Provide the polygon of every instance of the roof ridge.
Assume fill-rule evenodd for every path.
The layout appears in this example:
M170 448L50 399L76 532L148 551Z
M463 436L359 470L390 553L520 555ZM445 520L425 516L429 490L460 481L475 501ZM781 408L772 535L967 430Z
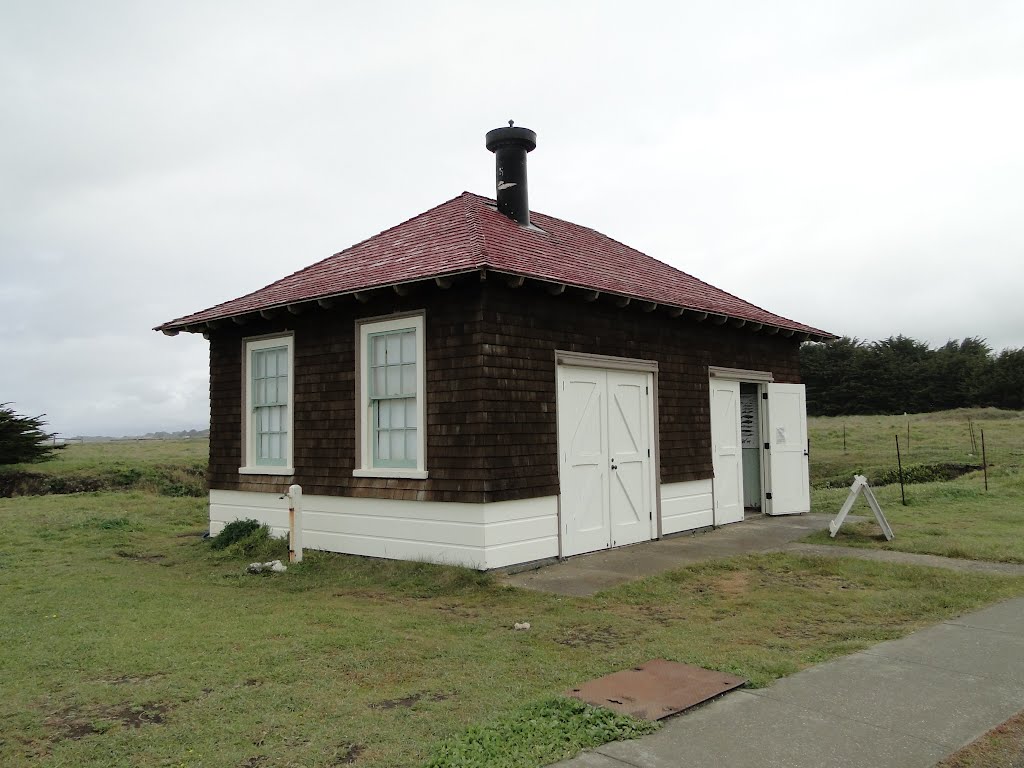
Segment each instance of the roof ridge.
M475 247L474 252L478 267L485 267L490 266L488 261L484 231L479 215L479 207L472 204L474 202L480 203L481 197L465 190L459 197L463 199L464 205L464 212L469 228L470 236Z

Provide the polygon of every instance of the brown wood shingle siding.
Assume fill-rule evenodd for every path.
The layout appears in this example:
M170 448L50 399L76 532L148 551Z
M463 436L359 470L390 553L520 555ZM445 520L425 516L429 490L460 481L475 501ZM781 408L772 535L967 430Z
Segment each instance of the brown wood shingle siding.
M301 484L305 493L435 501L485 502L558 494L555 394L555 349L654 360L659 362L659 405L662 483L711 477L707 365L772 371L777 381L798 382L798 344L794 340L639 311L631 306L621 310L602 300L589 303L574 295L552 297L535 287L509 288L491 283L468 282L448 290L432 289L404 299L384 292L364 305L351 301L336 308L287 315L211 332L211 427L210 486L215 489L283 492L292 481ZM428 480L352 478L355 461L355 319L418 309L425 310L427 457ZM242 360L245 337L286 331L294 331L294 477L240 475L243 400Z

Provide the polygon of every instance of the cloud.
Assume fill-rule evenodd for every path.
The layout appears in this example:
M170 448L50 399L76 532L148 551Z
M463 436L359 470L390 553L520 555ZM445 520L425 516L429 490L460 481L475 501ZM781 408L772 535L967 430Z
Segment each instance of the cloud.
M1020 179L1024 168L1024 108L1016 97L1024 88L1024 12L1018 4L764 3L715 4L523 3L516 10L473 2L349 4L179 3L164 8L117 1L97 6L39 1L7 9L0 42L0 259L3 263L0 396L27 412L47 412L59 431L124 433L203 425L207 417L205 341L184 335L169 339L149 330L155 324L251 291L468 189L490 194L494 177L482 133L510 118L539 132L539 147L530 157L531 202L535 208L597 229L773 311L831 331L875 339L900 332L933 342L979 334L997 348L1024 346L1024 320L1015 294L1021 280Z

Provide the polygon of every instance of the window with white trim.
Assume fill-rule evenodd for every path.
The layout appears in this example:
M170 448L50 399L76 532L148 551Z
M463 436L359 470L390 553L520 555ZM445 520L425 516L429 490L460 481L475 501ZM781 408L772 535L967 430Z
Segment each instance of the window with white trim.
M245 384L246 390L245 463L239 472L253 474L292 474L293 408L292 384L293 376L292 349L293 337L289 335L247 341L245 347Z
M353 473L358 476L425 478L424 392L425 388L423 314L392 319L360 322L359 327L359 356L358 365L361 407L360 442L361 465Z

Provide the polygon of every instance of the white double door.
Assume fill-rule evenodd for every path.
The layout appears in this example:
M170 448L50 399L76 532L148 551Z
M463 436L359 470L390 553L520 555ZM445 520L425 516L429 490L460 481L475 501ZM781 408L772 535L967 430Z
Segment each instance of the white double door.
M766 383L761 385L765 396L763 418L758 431L764 438L761 464L763 468L764 510L769 515L799 514L810 511L809 477L805 389L803 385ZM744 506L740 411L740 382L712 378L710 384L713 473L714 525L743 521Z
M561 496L560 503L560 524L562 528L562 555L567 556L649 540L656 536L655 521L652 378L652 373L559 365L557 398Z

